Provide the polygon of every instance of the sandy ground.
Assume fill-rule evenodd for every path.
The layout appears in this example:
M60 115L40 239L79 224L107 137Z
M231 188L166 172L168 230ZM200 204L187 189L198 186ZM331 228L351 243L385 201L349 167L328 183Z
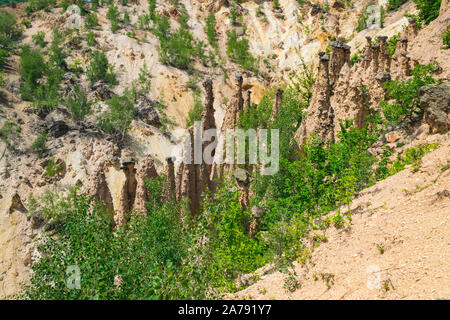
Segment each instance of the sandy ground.
M278 272L264 276L255 284L236 294L235 298L256 299L450 299L450 168L444 172L440 171L450 160L450 139L446 136L440 148L425 156L418 172L407 169L363 191L352 204L354 211L351 227L347 231L337 230L333 227L324 232L328 240L313 251L311 262L303 266L295 262L295 269L300 287L294 292L286 291L283 287L286 276ZM321 276L329 279L329 287Z

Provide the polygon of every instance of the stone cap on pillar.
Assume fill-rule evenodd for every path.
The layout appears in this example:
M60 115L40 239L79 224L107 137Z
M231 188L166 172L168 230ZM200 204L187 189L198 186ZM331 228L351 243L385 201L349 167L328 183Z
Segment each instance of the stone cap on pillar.
M213 82L212 79L208 79L203 82L203 86L206 88L212 86Z
M329 61L330 58L329 57L325 52L319 52L318 54L321 61Z
M167 157L166 160L167 163L170 164L175 162L176 161L176 157Z
M344 42L339 40L335 40L337 41L333 41L330 43L330 47L331 46L335 48L341 48L345 50L350 50L351 47Z
M126 159L125 157L121 163L121 167L120 168L121 170L126 169L129 165L133 165L135 164L135 160L134 159L130 157L126 157Z

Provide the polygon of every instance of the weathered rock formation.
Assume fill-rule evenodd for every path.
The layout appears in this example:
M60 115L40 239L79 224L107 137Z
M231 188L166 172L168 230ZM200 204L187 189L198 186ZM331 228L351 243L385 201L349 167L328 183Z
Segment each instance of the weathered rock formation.
M203 84L205 89L206 97L205 103L202 114L202 124L200 129L193 126L188 129L188 133L191 138L186 140L186 144L183 151L183 160L179 167L175 183L176 193L176 198L179 199L185 197L189 199L190 208L192 213L197 214L200 210L201 196L207 189L214 190L214 184L212 181L212 163L207 163L203 157L203 151L213 142L209 138L201 142L202 146L202 158L196 160L201 160L201 163L196 163L194 155L195 151L195 137L199 136L203 137L204 132L208 130L215 130L214 105L213 85L212 80L206 80ZM230 123L235 123L236 119L234 114L228 113ZM214 158L216 149L212 148L210 155ZM236 104L231 105L239 109L238 99ZM239 85L242 88L242 77ZM242 89L241 90L242 97ZM242 103L243 106L243 98Z
M146 180L158 177L158 175L154 165L154 160L149 156L148 156L138 164L137 173L137 183L135 200L134 205L134 210L139 213L147 213L145 206L146 202L150 201L151 197L150 191L148 189L145 184Z
M135 165L135 161L131 159L125 159L122 163L121 169L125 175L125 180L122 189L120 199L120 207L117 213L116 220L116 225L122 225L126 223L129 219L129 214L132 209L135 202L137 186L136 173Z
M404 79L408 78L416 62L411 60L408 55L408 38L398 39L396 52L392 58L387 49L387 37L380 36L378 43L372 43L372 37L366 37L366 43L361 59L352 67L349 60L349 47L341 42L332 43L333 50L330 58L324 53L319 53L320 59L316 83L313 90L313 96L305 118L296 134L296 139L299 145L303 145L311 134L315 133L323 141L334 141L340 127L337 121L341 119L355 119L354 124L361 129L364 125L366 116L379 107L379 102L385 99L385 90L382 85L385 81Z
M431 85L427 85L419 89L420 103L424 110L424 120L429 125L431 133L444 133L449 131L450 125L450 119L449 115L450 109L450 87L443 84L435 84Z
M114 222L114 210L113 199L109 188L106 180L104 163L99 163L94 169L90 177L89 185L85 191L88 194L94 197L98 201L104 204L105 208L111 215L111 218Z

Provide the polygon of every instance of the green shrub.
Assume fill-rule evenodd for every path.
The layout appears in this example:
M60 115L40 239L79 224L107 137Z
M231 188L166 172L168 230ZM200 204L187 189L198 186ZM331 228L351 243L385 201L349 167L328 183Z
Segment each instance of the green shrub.
M361 12L360 16L358 19L356 30L358 32L359 32L367 28L367 21L369 17L367 10L370 4L363 8L363 9Z
M170 32L170 21L166 16L162 15L163 16L155 16L154 20L156 25L152 32L158 37L160 44L158 48L160 61L165 64L173 66L177 68L185 70L191 68L193 58L199 55L198 43L197 43L187 27L182 25L175 32Z
M244 69L253 71L253 72L257 73L257 60L250 54L249 49L249 44L248 39L243 38L239 40L235 29L227 32L228 39L227 54L230 59L234 62L240 65Z
M405 169L406 165L412 165L413 171L417 171L420 166L420 162L424 155L425 155L438 147L438 143L433 143L431 144L420 144L405 150L404 155L398 154L396 160L392 164L389 169L389 175L393 175Z
M132 119L134 118L135 113L134 106L135 102L135 98L132 91L126 89L125 93L121 96L115 95L110 99L106 101L106 102L110 108L106 111L101 114L98 120L100 126L105 132L114 133L120 133L123 138L130 127Z
M86 35L86 41L88 45L89 46L91 47L96 45L97 44L94 33L91 29Z
M419 10L419 14L418 14L422 21L426 24L428 24L433 20L439 16L439 13L441 4L441 0L414 0L414 1L417 5L417 9Z
M45 40L45 33L42 31L40 31L33 35L32 38L33 42L37 44L42 48L44 48L46 46L47 42Z
M72 189L66 197L48 192L38 200L41 206L40 210L47 219L53 218L58 236L44 235L38 245L38 249L42 256L40 260L33 263L31 267L33 271L30 284L23 286L22 299L74 299L78 300L89 299L200 299L210 297L208 274L204 270L203 246L198 244L195 233L184 227L180 215L184 203L177 203L171 200L161 201L165 184L162 178L147 181L147 186L152 192L152 201L147 204L149 214L141 215L132 215L126 226L119 226L114 229L110 213L105 210L105 206L96 202L90 197L81 193L76 189ZM80 271L80 290L68 289L69 276L68 271L70 266L77 266Z
M30 46L26 45L22 47L20 55L19 72L24 82L24 86L21 90L22 98L26 100L31 100L33 95L33 91L39 86L37 81L43 77L47 70L45 62L39 51L40 50L33 49L32 50Z
M56 0L31 0L27 6L25 8L25 12L29 15L33 13L41 10L50 11L50 8L56 6Z
M87 15L84 20L85 28L91 30L89 29L93 29L98 26L98 18L96 13L94 12L92 12Z
M209 44L214 48L218 48L218 43L215 30L216 26L216 21L215 16L213 12L211 12L208 16L206 20L205 30Z
M124 14L123 21L124 24L130 24L131 20L130 16L129 15L128 11L127 10Z
M388 0L387 10L389 11L393 11L398 9L401 6L409 0Z
M0 49L11 49L13 42L18 40L22 34L22 29L18 27L16 23L17 21L16 16L3 9L0 9Z
M206 197L202 204L202 214L201 219L204 232L209 243L207 248L208 260L208 271L212 276L212 281L213 287L222 288L229 292L238 289L235 279L237 275L251 272L264 265L266 261L264 253L264 245L258 238L252 239L248 234L248 225L250 221L250 213L247 211L243 211L239 201L239 192L233 189L229 183L224 183L217 191L214 196Z
M60 68L65 68L66 66L65 59L68 55L63 45L65 38L64 34L60 32L59 32L57 28L54 28L53 31L52 36L52 40L50 44L49 53L49 62L54 66Z
M47 134L46 132L42 132L36 139L31 146L31 150L32 150L38 153L38 158L42 157L46 150L46 142Z
M201 121L202 118L203 106L201 99L201 92L200 88L196 88L193 93L194 103L191 109L188 113L188 117L186 123L186 127L190 127L190 126L194 125L195 121Z
M116 85L116 78L113 70L113 66L109 64L106 54L102 51L94 51L91 61L87 69L87 78L92 86L94 82L101 80L107 82L111 86Z
M449 49L450 47L450 24L443 32L441 38L442 36L443 46L444 44L443 48L445 49Z
M431 76L436 69L436 64L431 64L427 65L418 65L411 71L412 78L405 81L390 81L385 83L386 93L387 97L394 100L393 104L386 101L381 102L383 114L387 122L392 125L396 125L407 118L411 119L415 119L423 114L423 110L420 105L418 91L420 87L436 82Z
M48 163L45 167L45 171L43 175L45 177L51 178L58 174L62 169L62 165L58 164L57 165L54 157L51 157Z
M91 110L91 102L87 98L86 93L76 85L74 88L74 96L70 95L67 99L66 103L67 107L71 113L73 119L76 121L82 120L86 115L90 114Z
M398 39L400 39L401 35L400 33L397 34L388 39L387 44L387 50L390 55L393 56L396 50L397 46Z
M119 28L118 23L119 25L119 18L120 14L117 7L115 5L111 5L108 9L106 16L109 19L111 23L111 30L113 33L117 31Z

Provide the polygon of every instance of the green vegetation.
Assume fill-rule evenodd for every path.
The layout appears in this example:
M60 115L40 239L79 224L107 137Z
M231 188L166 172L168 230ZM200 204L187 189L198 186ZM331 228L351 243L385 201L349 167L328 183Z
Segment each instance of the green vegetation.
M441 38L442 36L443 45L443 49L449 49L450 47L450 24L443 32Z
M38 157L41 158L46 151L46 142L47 134L46 132L42 132L36 139L31 146L31 150L32 150L38 153Z
M389 169L389 175L392 175L405 169L406 165L412 165L413 172L418 171L420 166L420 162L424 155L437 148L439 144L435 143L429 144L420 144L405 150L404 155L397 155L396 160L392 164Z
M0 9L0 71L6 63L6 59L11 53L11 51L14 47L14 43L21 37L22 33L22 29L18 27L16 23L17 21L15 16L4 9Z
M86 41L88 46L92 47L96 45L97 44L94 33L91 29L88 33L87 31L86 37Z
M362 50L360 49L359 49L351 56L350 61L350 65L352 66L361 59Z
M51 7L55 7L56 5L56 0L31 0L27 6L25 8L25 12L29 15L30 15L34 12L36 12L42 10L49 11Z
M356 29L357 32L359 32L367 28L367 23L369 16L369 15L367 11L368 7L372 4L369 4L365 6L361 12L360 17L359 17Z
M99 116L98 120L100 128L106 132L111 133L116 133L120 134L122 138L125 136L129 128L130 128L131 122L135 114L134 105L136 101L136 97L134 89L129 89L127 88L122 96L115 95L110 99L106 101L110 108Z
M117 6L113 5L111 5L108 9L106 16L109 19L111 23L111 30L112 32L116 32L117 31L119 27L118 25L120 21L119 20L120 13L119 12Z
M387 10L389 11L393 11L398 9L401 6L409 0L388 0Z
M47 44L47 42L45 40L45 33L42 31L40 31L38 32L32 36L32 39L35 44L39 45L40 48L44 48Z
M213 12L211 12L206 19L205 32L207 34L207 38L209 43L213 48L217 48L218 46L218 42L215 29L216 29L216 21L215 16Z
M431 76L436 69L436 64L431 64L429 65L418 65L411 71L412 78L405 81L390 81L385 83L387 98L395 100L391 103L384 101L381 104L383 114L387 122L391 125L395 125L406 119L412 120L420 118L423 113L423 109L420 105L419 101L418 92L419 88L428 84L434 83L436 81Z
M193 228L187 229L185 225L189 225L187 216L183 226L181 216L184 203L177 203L169 199L162 201L167 183L161 179L154 179L146 183L152 195L152 201L147 204L148 215L132 215L127 225L114 230L110 212L106 212L103 205L98 204L87 196L74 189L66 196L59 196L48 192L40 200L43 204L42 212L45 218L53 218L56 222L56 228L61 238L46 236L39 243L39 250L44 253L43 258L33 264L33 274L30 285L24 287L23 298L33 299L201 299L207 297L209 287L208 275L203 267L209 262L203 249L205 245L198 241L200 237ZM79 266L81 278L80 290L68 290L66 272L70 266Z
M61 164L57 164L54 157L51 157L45 167L45 171L43 174L44 177L51 178L55 176L62 170L62 166Z
M398 40L401 38L401 34L399 33L391 37L387 40L387 50L391 57L392 56L393 56L396 50Z
M93 29L98 26L98 18L96 13L94 12L87 14L84 20L85 28L89 30Z
M68 96L66 103L67 108L71 112L72 118L76 121L82 120L85 116L91 113L91 107L92 103L88 100L86 94L77 84L74 88L74 94Z
M420 10L418 14L421 20L426 24L428 24L433 20L439 16L439 13L441 4L441 0L414 0L414 1L417 5L417 9Z
M91 61L88 67L86 72L87 78L90 82L91 86L97 81L101 80L107 82L110 86L114 86L116 83L116 78L113 66L109 64L106 54L102 51L94 51Z
M243 68L247 70L250 70L256 73L258 72L257 67L257 59L253 57L249 51L249 43L247 39L243 38L239 40L235 29L227 32L228 39L227 54L230 59L234 62L238 64Z

